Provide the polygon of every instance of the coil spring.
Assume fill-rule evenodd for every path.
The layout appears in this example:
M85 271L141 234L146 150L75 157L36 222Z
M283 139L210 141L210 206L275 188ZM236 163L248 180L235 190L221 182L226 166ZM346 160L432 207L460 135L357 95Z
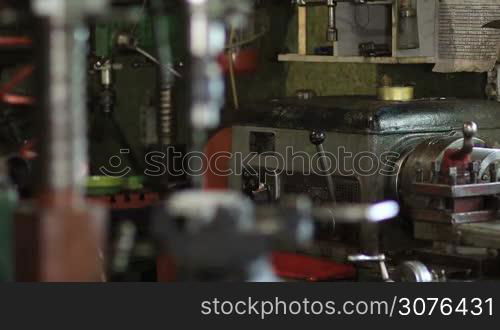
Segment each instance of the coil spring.
M161 89L160 94L159 122L160 134L160 139L162 143L166 145L172 144L174 139L174 115L172 105L172 91L170 85Z

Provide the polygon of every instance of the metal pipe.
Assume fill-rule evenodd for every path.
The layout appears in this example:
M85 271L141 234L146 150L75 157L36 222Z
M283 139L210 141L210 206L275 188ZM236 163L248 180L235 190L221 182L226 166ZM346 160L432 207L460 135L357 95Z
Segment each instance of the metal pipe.
M44 48L43 67L46 72L43 76L43 104L45 142L42 149L42 166L44 170L42 186L44 190L54 192L83 191L85 177L83 172L87 163L87 153L85 108L86 102L85 88L86 84L86 74L85 67L88 32L82 25L68 27L65 19L54 17L46 20L45 26L46 40L47 44Z

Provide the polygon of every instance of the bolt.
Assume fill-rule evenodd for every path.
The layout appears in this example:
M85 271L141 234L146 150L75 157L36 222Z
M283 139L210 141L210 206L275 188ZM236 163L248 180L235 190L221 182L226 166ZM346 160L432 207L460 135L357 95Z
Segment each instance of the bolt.
M480 169L480 163L477 161L473 161L469 166L469 168L471 176L471 182L474 183L478 183L478 177Z
M452 185L456 185L457 184L457 180L458 172L456 167L450 167L449 170L449 174Z
M498 165L497 163L493 163L489 165L490 178L491 182L495 182L498 181Z

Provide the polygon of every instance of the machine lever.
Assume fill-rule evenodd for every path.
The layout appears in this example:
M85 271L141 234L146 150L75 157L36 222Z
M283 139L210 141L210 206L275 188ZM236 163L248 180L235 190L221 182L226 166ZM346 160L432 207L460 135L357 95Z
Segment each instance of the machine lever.
M466 122L463 127L463 131L464 141L462 148L463 149L458 150L453 156L453 159L457 159L459 160L463 159L472 153L474 146L474 138L477 134L478 129L476 123L472 122Z
M331 201L335 205L336 204L335 187L334 182L332 176L328 172L328 164L326 158L327 157L324 149L323 144L326 139L326 133L321 130L313 130L310 135L310 139L311 143L315 145L318 153L320 154L320 157L322 166L322 170L326 177L327 181L327 185Z

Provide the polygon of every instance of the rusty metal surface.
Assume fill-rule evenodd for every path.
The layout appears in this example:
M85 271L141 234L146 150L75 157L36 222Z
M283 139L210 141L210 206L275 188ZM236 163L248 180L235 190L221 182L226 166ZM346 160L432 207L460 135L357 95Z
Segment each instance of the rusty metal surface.
M463 123L472 119L483 129L493 129L500 128L500 124L497 119L500 112L500 104L496 102L483 100L433 99L424 99L407 102L399 102L379 101L373 97L353 96L355 97L315 97L309 100L300 100L296 98L286 98L244 105L233 120L232 124L239 125L251 125L259 127L267 127L297 129L319 129L334 130L372 134L394 134L432 132L443 132L456 130L462 127Z
M462 198L452 199L449 207L452 211L457 213L468 212L476 211L485 209L486 201L489 198L484 198L481 196L477 197Z

